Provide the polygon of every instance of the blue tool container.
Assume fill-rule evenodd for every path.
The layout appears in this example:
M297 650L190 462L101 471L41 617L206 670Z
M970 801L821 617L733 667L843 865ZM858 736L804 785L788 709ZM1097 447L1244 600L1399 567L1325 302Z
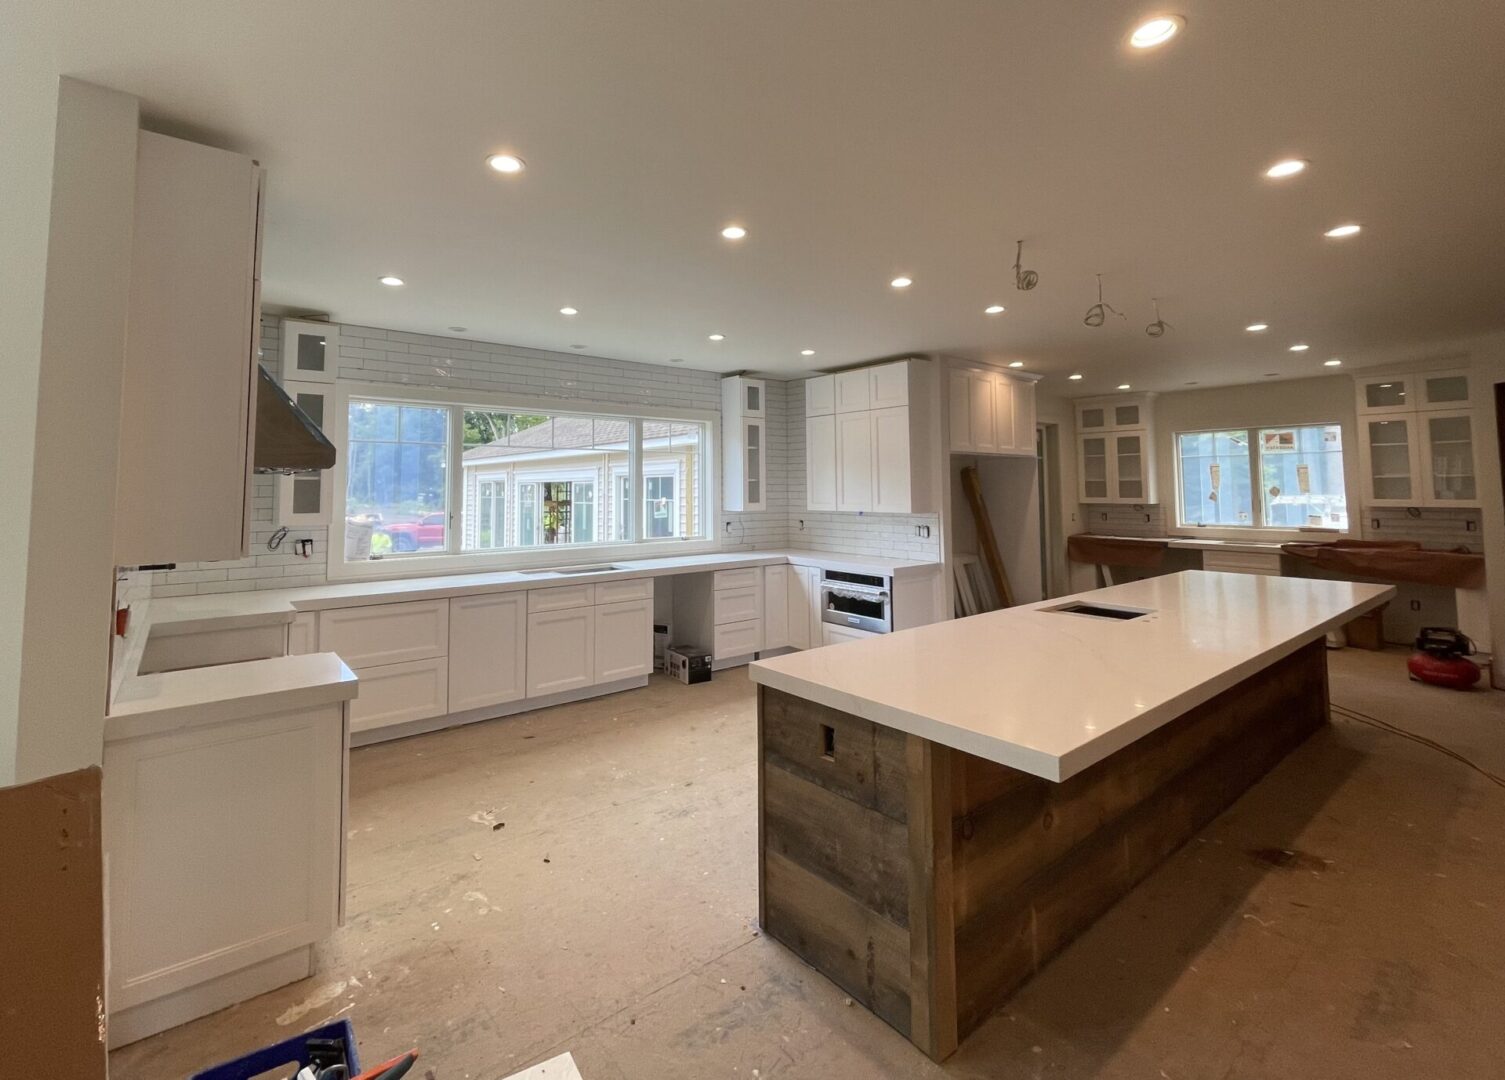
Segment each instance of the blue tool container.
M295 1063L299 1066L310 1064L307 1053L308 1040L339 1040L343 1042L348 1075L354 1077L360 1073L353 1027L349 1020L342 1020L317 1028L235 1059L221 1063L195 1074L189 1080L246 1080L283 1065L291 1066Z

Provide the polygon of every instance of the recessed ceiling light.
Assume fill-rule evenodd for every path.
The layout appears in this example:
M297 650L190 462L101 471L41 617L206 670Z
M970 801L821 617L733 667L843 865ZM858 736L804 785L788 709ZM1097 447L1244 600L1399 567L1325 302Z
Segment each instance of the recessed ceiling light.
M1016 360L1009 363L1008 366L1015 369L1024 368L1024 362Z
M1006 310L1003 305L996 304L985 307L985 314L992 315L1001 314Z
M1324 236L1331 238L1343 238L1358 234L1361 230L1361 226L1356 223L1347 223L1335 227L1325 231Z
M399 277L391 275L386 275L379 278L379 282L384 285L390 287L400 287L405 284L404 280Z
M715 333L708 335L708 340L715 342L719 342L724 340L724 335L719 333Z
M1307 161L1300 159L1288 159L1277 162L1264 172L1265 177L1279 179L1296 175L1304 171L1308 165Z
M1121 391L1125 391L1131 389L1131 385L1127 383L1117 385L1117 389Z
M526 165L522 158L512 154L499 153L488 156L486 160L489 167L497 172L505 174L517 174L523 171Z
M1083 375L1079 373L1074 373L1068 376L1069 380L1074 381L1079 381L1083 379Z
M1324 366L1333 367L1341 366L1343 362L1340 358L1332 358L1324 361Z
M1268 324L1261 322L1256 322L1245 327L1246 331L1252 333L1259 333L1268 330Z
M578 310L575 308L570 306L566 306L559 309L560 314L566 316L574 316L578 314Z
M801 350L801 356L811 356L815 354L815 350L811 349L805 349Z
M743 238L747 235L747 230L743 227L739 225L728 225L721 230L721 236L726 239L731 240L739 240Z
M901 276L891 280L890 284L892 288L901 289L909 287L912 283L912 278Z
M1288 351L1295 352L1303 352L1308 350L1310 346L1304 343L1298 343L1290 346Z
M1181 16L1167 15L1153 18L1139 25L1132 33L1129 40L1133 47L1141 49L1153 48L1170 40L1183 28L1185 20Z

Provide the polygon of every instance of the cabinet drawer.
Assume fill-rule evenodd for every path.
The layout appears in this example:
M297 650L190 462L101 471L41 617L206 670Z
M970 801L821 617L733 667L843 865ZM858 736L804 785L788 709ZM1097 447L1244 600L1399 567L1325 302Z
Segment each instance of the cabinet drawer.
M358 669L359 689L357 698L351 702L351 731L358 732L444 715L447 711L448 661L445 656L430 659Z
M715 590L739 589L759 585L762 579L761 567L747 567L736 569L716 571L713 580L713 586Z
M597 583L594 587L595 591L594 603L600 605L638 599L651 599L654 594L653 578L638 578L626 580L614 580Z
M754 654L761 648L761 620L754 619L746 621L716 626L714 631L713 658L717 660Z
M1275 553L1232 552L1224 551L1203 551L1202 556L1203 569L1209 571L1246 573L1270 576L1279 576L1281 568L1280 555Z
M528 612L539 612L561 610L570 608L591 606L595 601L596 586L589 584L528 591Z
M740 589L718 590L713 593L713 625L717 626L762 618L762 589L760 585Z
M822 637L822 644L827 646L861 640L877 636L874 632L844 627L840 627L827 623L822 623L821 633Z
M321 651L336 652L352 669L433 658L446 655L448 640L448 600L431 600L322 611L319 615L319 646Z

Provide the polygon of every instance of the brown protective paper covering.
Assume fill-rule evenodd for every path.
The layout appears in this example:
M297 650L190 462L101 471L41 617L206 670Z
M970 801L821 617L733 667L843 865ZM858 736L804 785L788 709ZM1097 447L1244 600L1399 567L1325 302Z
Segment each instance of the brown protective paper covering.
M1128 540L1081 533L1067 537L1068 558L1072 561L1083 563L1156 569L1163 564L1167 544L1163 541L1147 540Z
M1311 562L1320 569L1336 574L1389 583L1409 583L1469 589L1482 587L1485 580L1483 555L1473 553L1425 550L1413 542L1370 542L1349 540L1326 544L1291 543L1281 546L1285 554Z

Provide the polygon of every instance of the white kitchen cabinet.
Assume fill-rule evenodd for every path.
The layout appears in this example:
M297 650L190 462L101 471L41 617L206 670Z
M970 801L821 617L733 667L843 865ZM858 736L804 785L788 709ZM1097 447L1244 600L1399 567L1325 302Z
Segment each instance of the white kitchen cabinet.
M1424 411L1418 414L1417 421L1422 427L1421 450L1425 503L1434 506L1469 506L1478 504L1478 484L1474 460L1472 436L1472 412L1468 410L1449 411Z
M248 553L258 344L262 173L252 158L145 131L139 134L129 311L122 385L114 544L117 565L240 559Z
M448 662L445 656L367 667L352 667L359 679L358 697L350 703L351 732L362 732L442 716L448 713Z
M332 500L332 472L326 470L308 474L282 475L277 477L276 522L292 528L325 525L329 523ZM283 389L316 426L323 430L332 414L334 397L332 384L283 381Z
M439 599L324 610L318 614L320 651L335 652L352 668L364 668L443 656L448 652L449 600Z
M834 378L834 409L837 414L871 410L872 406L872 377L868 368L838 372Z
M722 589L715 589L713 593L713 623L718 626L727 623L758 619L762 617L763 605L763 588L760 582L746 587Z
M869 396L871 409L878 410L909 405L909 366L907 361L899 361L868 368L870 385Z
M580 584L576 585L529 590L527 594L527 606L529 612L542 612L592 606L596 601L596 584Z
M1260 576L1281 576L1281 555L1277 552L1250 552L1219 550L1204 550L1202 554L1202 570L1238 573Z
M575 607L552 611L532 612L528 615L526 692L528 697L540 697L587 687L595 682L595 607Z
M594 606L594 682L602 684L629 678L649 676L653 670L653 600L648 598Z
M527 592L514 591L454 597L450 600L448 709L453 713L521 700L526 694L527 637Z
M766 508L766 472L767 452L766 385L763 380L734 376L722 380L723 507L730 512L761 511Z
M832 414L808 417L806 423L807 485L807 508L811 510L837 510L837 468L836 417Z
M675 582L673 618L676 640L712 651L714 667L728 667L763 649L763 622L765 607L764 567L754 566L678 577Z
M910 411L908 407L901 406L872 411L873 500L871 509L881 513L908 513L912 504L911 492Z
M1154 434L1152 408L1153 394L1141 394L1082 400L1076 403L1077 425L1078 498L1082 503L1143 505L1156 503L1158 499L1154 452ZM1030 453L1035 450L1031 440Z
M870 411L837 413L836 420L837 497L837 509L841 511L871 511L874 506L874 478L873 429Z
M790 566L788 570L786 603L787 607L788 645L799 650L810 649L812 642L812 628L818 621L817 601L818 589L818 571L810 567Z
M754 588L758 586L762 580L760 568L755 566L715 571L712 576L713 588L718 591L737 589L737 590Z
M838 626L834 624L822 623L822 645L832 645L867 639L878 635L870 631Z
M109 868L108 991L110 1045L119 1046L310 975L313 944L333 932L339 920L344 872L347 730L344 701L314 707L233 718L187 716L164 729L106 728L103 750L102 844Z
M310 320L286 319L281 323L281 371L283 383L310 383L331 385L336 381L338 361L338 325Z
M1473 507L1481 504L1473 443L1476 421L1474 380L1467 368L1441 368L1367 373L1355 377L1363 503L1368 506L1423 507Z
M761 649L768 650L789 647L791 643L790 568L786 563L763 567L763 628Z
M286 654L290 656L311 654L321 651L318 646L317 612L299 612L288 625Z
M978 455L1033 456L1035 452L1035 395L1033 381L998 371L953 367L948 373L949 446L952 452Z
M835 413L835 375L822 375L805 380L806 417L811 417L831 415Z
M762 648L760 623L755 620L716 626L713 635L712 648L713 660L719 658L732 658L752 655Z

